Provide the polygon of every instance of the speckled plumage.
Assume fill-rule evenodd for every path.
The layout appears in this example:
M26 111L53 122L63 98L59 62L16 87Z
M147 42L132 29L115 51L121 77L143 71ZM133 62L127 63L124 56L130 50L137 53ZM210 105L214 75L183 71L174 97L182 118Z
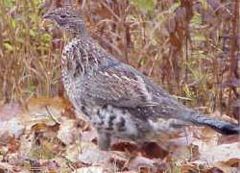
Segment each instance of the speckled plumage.
M204 125L208 126L223 134L238 134L240 130L237 125L205 116L200 113L186 107L177 101L163 89L141 73L132 67L119 61L102 48L88 35L83 21L78 11L68 8L60 8L48 13L43 17L54 21L62 28L72 34L73 38L65 47L62 54L62 79L68 96L76 109L84 113L91 123L97 130L99 134L98 142L101 149L105 150L109 148L111 141L111 137L125 138L139 142L157 139L159 134L164 133L189 124Z

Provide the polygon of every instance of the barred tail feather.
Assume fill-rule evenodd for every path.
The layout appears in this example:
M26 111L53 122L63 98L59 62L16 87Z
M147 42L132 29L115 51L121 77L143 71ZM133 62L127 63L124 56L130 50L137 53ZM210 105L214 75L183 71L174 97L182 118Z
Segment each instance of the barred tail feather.
M198 125L202 125L210 127L216 131L220 133L225 135L229 135L240 134L240 125L236 124L234 124L221 120L220 120L206 116L199 114L191 115L191 118L189 120L194 124Z

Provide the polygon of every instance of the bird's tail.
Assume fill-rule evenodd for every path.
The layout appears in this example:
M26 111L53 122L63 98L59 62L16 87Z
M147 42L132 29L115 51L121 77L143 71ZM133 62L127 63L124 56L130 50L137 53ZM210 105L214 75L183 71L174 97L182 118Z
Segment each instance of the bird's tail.
M231 123L221 120L217 119L204 115L200 113L194 112L192 112L191 115L187 116L185 114L186 119L184 119L196 125L201 125L210 127L216 131L222 134L227 135L240 134L240 125Z

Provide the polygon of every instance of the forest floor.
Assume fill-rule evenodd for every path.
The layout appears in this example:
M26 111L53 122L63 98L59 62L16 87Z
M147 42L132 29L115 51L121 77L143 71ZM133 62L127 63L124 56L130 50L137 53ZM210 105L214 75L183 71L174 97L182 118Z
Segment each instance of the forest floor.
M129 173L141 172L142 173L153 172L180 173L223 173L240 173L240 149L239 136L235 136L225 137L218 134L209 128L189 127L183 131L166 138L166 143L157 145L156 143L150 142L141 147L132 142L115 140L111 151L100 151L97 146L97 140L95 131L90 126L87 122L76 117L75 113L71 105L67 100L58 97L54 98L48 98L42 97L32 99L21 105L17 103L2 104L0 107L0 172L19 172L23 173L36 172L49 172L53 173L57 172L98 173L108 172ZM210 116L220 116L217 111ZM228 116L221 117L229 120Z

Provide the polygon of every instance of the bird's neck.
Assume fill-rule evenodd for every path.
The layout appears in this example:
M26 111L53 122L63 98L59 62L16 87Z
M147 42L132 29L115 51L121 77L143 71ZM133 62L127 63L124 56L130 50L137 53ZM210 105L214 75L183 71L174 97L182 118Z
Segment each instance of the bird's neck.
M73 73L73 76L82 75L86 73L91 73L95 71L97 69L100 62L98 58L98 56L93 56L92 53L94 53L98 49L95 45L95 43L93 39L90 35L86 34L82 35L83 34L78 34L74 36L73 37L69 43L65 46L63 53L63 58L64 70L67 70L69 74ZM78 72L78 74L75 73Z
M80 39L81 40L85 40L90 39L90 35L86 32L82 33L83 32L78 33L80 32L76 33L73 34L73 38Z
M89 35L86 28L84 24L80 23L78 23L74 25L71 29L71 33L73 37L74 38L78 37L79 38L84 38L89 36Z
M86 32L79 31L75 30L77 31L73 31L70 33L68 33L68 37L72 40L73 39L80 39L78 40L88 39L89 38L89 34Z

